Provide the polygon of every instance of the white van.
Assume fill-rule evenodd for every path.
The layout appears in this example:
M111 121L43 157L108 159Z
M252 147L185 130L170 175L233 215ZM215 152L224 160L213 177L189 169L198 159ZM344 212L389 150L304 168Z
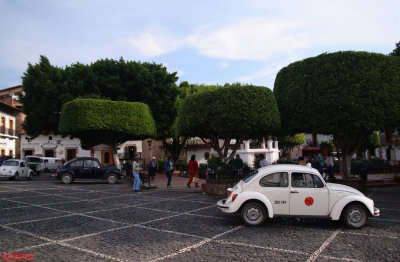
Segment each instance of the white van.
M52 157L46 157L30 156L26 156L26 161L28 165L36 174L40 174L40 172L44 172L46 173L51 171L56 172L60 167L61 169L62 163L61 159Z

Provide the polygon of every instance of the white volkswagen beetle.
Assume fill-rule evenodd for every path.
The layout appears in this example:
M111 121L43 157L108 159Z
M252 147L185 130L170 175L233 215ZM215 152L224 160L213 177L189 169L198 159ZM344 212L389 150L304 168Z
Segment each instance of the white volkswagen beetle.
M242 180L232 188L228 188L229 194L228 198L218 201L217 205L223 212L230 213L239 213L242 219L247 225L254 226L260 225L264 221L266 217L272 218L276 216L300 216L323 217L329 218L332 220L339 220L341 217L347 225L352 228L360 228L365 225L368 217L381 215L379 209L374 207L374 202L359 191L351 187L343 185L331 183L326 183L316 169L307 166L295 165L271 165L259 169Z
M2 166L0 166L0 177L7 177L11 179L19 180L19 178L26 178L29 180L32 178L33 172L27 165L25 161L24 160L14 159L10 159L3 162Z

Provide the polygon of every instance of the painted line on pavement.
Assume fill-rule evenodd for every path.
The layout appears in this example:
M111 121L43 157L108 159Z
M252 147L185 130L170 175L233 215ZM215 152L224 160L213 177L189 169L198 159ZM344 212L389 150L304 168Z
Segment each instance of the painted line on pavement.
M331 236L322 244L320 248L313 253L307 261L308 262L314 262L325 248L333 241L340 231L341 230L335 230L337 231L333 232Z

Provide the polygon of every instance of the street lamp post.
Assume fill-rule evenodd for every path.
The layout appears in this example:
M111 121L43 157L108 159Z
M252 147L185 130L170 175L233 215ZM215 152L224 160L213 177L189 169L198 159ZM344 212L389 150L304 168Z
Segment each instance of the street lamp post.
M147 141L149 153L149 159L148 174L148 178L149 188L151 185L150 170L153 168L151 164L152 159L151 148L152 150L151 144L152 146L152 140L150 139Z

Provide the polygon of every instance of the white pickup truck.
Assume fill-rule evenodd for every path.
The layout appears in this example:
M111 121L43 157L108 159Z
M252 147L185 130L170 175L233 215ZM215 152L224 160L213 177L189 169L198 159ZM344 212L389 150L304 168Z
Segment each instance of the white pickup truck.
M309 167L297 165L271 165L259 169L242 180L232 188L228 189L229 193L228 198L218 201L217 205L223 212L240 214L242 219L247 225L254 226L260 225L264 221L266 217L272 218L276 216L300 216L323 217L333 220L339 220L341 217L347 225L352 228L359 228L365 225L369 216L380 216L380 211L374 205L374 201L368 198L361 192L351 187L343 185L331 183L326 183L316 169Z
M14 159L10 159L3 162L2 166L0 166L0 177L7 177L11 180L19 180L19 178L27 178L28 180L32 179L33 171L29 168L24 160Z

